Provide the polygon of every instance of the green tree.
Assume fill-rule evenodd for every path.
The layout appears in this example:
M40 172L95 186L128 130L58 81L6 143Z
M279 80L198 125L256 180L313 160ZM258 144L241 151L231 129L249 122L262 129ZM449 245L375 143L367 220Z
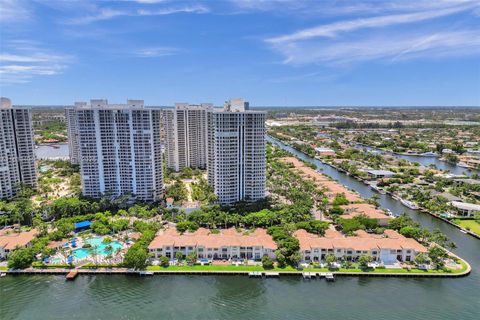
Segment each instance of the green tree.
M268 255L264 255L261 260L262 261L262 265L264 269L272 269L274 266L273 261Z
M19 248L10 253L8 257L8 268L23 269L28 267L32 264L34 256L31 249L29 248Z
M160 265L163 267L168 267L170 262L170 261L167 257L163 256L162 255L159 259L160 261Z
M367 267L369 263L373 261L373 258L371 256L367 255L361 255L358 259L358 261L361 267Z
M186 260L189 265L194 265L196 263L197 259L197 253L196 251L192 251L186 256Z
M428 251L428 256L431 260L434 265L435 265L436 269L442 268L444 265L444 261L448 256L447 252L442 248L438 246L432 246Z
M132 268L138 270L146 269L145 268L147 264L146 262L148 258L148 254L146 250L136 243L131 247L129 249L126 253L123 262L126 267Z
M184 258L184 254L182 252L178 251L175 253L175 256L178 261L182 261Z
M335 255L333 254L327 254L324 258L325 262L330 266L335 262L336 262L337 259Z

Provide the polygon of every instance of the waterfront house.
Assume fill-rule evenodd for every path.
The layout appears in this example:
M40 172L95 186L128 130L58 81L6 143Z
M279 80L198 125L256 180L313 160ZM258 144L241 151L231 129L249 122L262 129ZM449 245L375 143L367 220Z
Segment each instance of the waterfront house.
M452 201L448 203L454 208L458 215L466 217L473 217L476 213L480 213L480 205L476 204L469 203L456 201Z
M343 236L342 234L333 232L327 233L322 237L300 229L293 234L299 241L301 258L302 262L323 261L327 254L333 254L337 259L344 258L355 261L359 256L366 255L371 256L376 261L386 265L393 264L399 261L412 261L417 254L427 252L426 248L413 239L405 237L393 230L385 230L383 235L369 234L362 230L356 231L356 236L350 237Z
M234 228L225 229L214 233L206 228L201 228L194 232L187 232L180 234L175 228L167 228L167 229L159 231L154 239L147 248L154 258L165 256L172 260L175 258L177 252L187 255L192 252L196 252L198 259L251 259L260 260L265 254L274 259L275 257L274 251L278 248L270 235L268 235L265 229L256 229L250 232L239 232Z
M334 150L329 148L322 147L318 147L314 149L318 155L318 156L323 157L334 157L336 154Z
M375 179L386 178L390 178L394 176L395 174L396 173L388 170L367 170L368 175L372 178Z
M387 226L391 218L382 210L378 209L374 206L370 204L366 203L351 203L353 204L344 205L340 207L344 210L344 214L340 218L347 219L351 219L360 215L364 215L371 219L377 219L379 226Z
M6 228L1 230L0 231L0 260L6 259L11 252L18 248L24 248L30 246L31 242L35 237L37 233L37 229L32 229L29 231L21 231L19 232L11 228Z

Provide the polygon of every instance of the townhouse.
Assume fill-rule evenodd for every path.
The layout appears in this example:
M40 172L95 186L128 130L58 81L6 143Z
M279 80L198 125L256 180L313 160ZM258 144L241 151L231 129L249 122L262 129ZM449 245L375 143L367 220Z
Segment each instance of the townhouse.
M251 232L239 232L234 228L222 230L216 233L204 228L201 228L194 232L186 232L182 234L178 233L173 227L159 232L148 247L149 251L156 260L161 256L165 256L173 261L177 252L187 255L192 252L196 252L198 259L251 259L260 260L265 254L274 259L275 257L274 251L278 248L270 235L268 235L265 229L256 229Z
M354 260L363 255L371 256L375 261L390 264L400 261L412 261L417 254L427 252L426 248L413 239L405 237L393 230L385 230L383 235L369 234L361 230L357 231L355 237L347 237L330 228L323 237L313 234L301 229L296 231L293 235L299 240L301 257L304 262L320 261L324 260L327 254L333 254L337 258L345 258L349 260Z

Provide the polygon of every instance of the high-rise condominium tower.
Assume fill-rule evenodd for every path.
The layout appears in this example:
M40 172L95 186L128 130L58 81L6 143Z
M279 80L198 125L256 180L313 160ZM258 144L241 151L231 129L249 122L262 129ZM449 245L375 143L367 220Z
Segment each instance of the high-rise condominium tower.
M250 111L248 103L241 99L235 99L226 102L223 110L209 112L208 121L209 130L208 135L208 179L216 194L221 204L231 204L241 200L250 201L255 201L265 197L266 181L265 124L266 112Z
M6 98L2 97L0 107L0 198L10 198L14 196L18 190L20 183L36 188L36 178L35 161L34 144L32 124L32 117L30 109L17 107L13 108L10 100Z
M79 164L79 149L78 145L77 132L76 113L74 108L65 108L65 114L67 126L68 142L69 152L69 156L71 164Z
M163 185L162 162L160 138L160 110L144 108L143 100L128 100L126 104L108 104L107 100L91 100L90 104L84 103L76 103L74 108L77 130L76 128L82 184L82 191L85 196L98 197L104 194L115 196L130 194L137 200L148 201L156 201L163 198Z
M165 110L164 124L165 130L165 156L168 168L178 171L185 167L198 168L204 169L207 165L207 112L213 108L213 104L190 105L186 103L176 103L174 109L169 109Z

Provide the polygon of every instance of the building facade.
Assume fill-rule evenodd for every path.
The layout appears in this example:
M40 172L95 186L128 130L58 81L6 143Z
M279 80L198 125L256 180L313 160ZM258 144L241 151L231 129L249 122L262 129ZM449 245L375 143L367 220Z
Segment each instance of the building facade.
M348 237L342 235L337 231L328 230L324 237L309 233L303 229L299 229L293 235L299 240L301 260L305 262L316 262L325 261L325 257L330 254L335 256L338 259L357 260L360 256L365 255L372 257L374 261L385 264L392 264L404 261L412 261L418 253L427 253L426 248L413 239L405 237L393 230L385 230L383 235L377 235L369 234L362 230L356 231L356 236Z
M168 168L178 172L185 167L205 169L207 165L207 113L213 108L212 104L191 105L187 103L176 103L174 109L165 110L164 124L165 130L165 157Z
M34 141L32 123L32 115L30 109L17 107L13 108L10 100L2 97L0 108L0 198L10 198L14 196L18 190L20 184L22 183L33 188L37 186L35 162Z
M79 153L77 133L77 126L75 108L65 108L65 115L67 127L68 141L69 152L69 156L71 164L78 165L80 162L79 157Z
M162 161L160 137L160 110L144 108L143 100L128 100L126 104L108 104L107 100L91 100L90 104L84 103L75 103L75 114L77 129L77 137L83 194L90 197L131 195L134 199L144 201L157 201L163 199L163 182Z
M255 201L265 197L266 181L266 158L265 149L266 145L265 138L266 130L265 126L266 112L248 111L248 103L239 98L226 102L223 111L210 111L207 119L209 130L207 135L208 141L208 151L207 156L208 168L208 180L221 204L230 204L240 201Z

